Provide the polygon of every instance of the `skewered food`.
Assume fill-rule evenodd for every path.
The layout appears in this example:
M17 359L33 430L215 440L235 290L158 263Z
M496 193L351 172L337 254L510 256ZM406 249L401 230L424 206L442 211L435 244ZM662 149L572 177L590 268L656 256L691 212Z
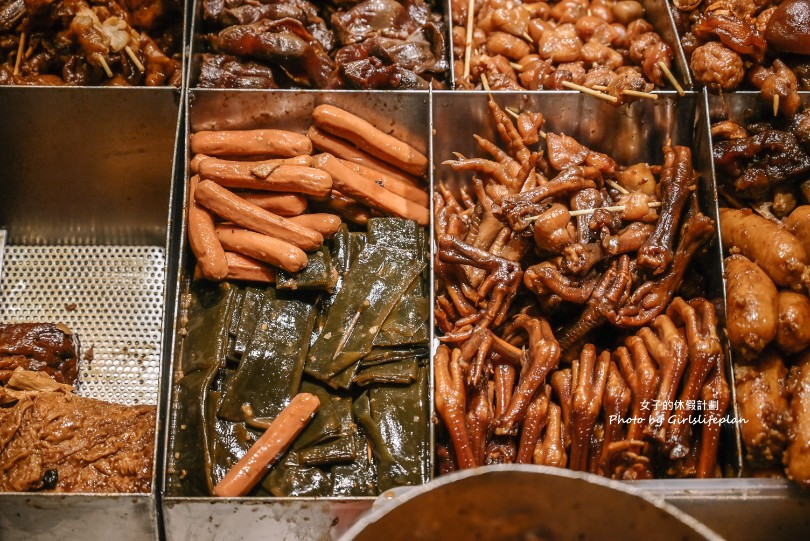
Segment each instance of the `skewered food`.
M180 86L182 78L181 60L182 48L182 6L176 0L150 0L146 2L124 0L101 3L89 3L82 0L48 0L40 2L5 1L0 17L0 84L35 85Z
M434 13L434 2L419 0L368 0L357 2L330 2L317 5L305 0L290 0L261 4L244 1L228 2L206 0L203 4L203 19L206 26L203 38L209 50L202 58L199 86L211 88L317 88L424 89L431 85L440 85L448 66L444 25L440 16Z
M0 478L0 491L30 491L122 493L150 492L155 439L156 411L155 406L126 406L73 395L71 386L57 382L41 372L30 372L18 366L0 392L0 465L4 473Z
M489 88L497 90L564 90L572 84L606 92L611 101L618 104L631 100L667 83L665 71L672 67L673 51L644 17L644 8L633 0L623 0L612 5L598 0L591 2L577 2L565 0L553 3L525 3L518 1L490 0L472 3L465 0L452 0L454 66L457 88Z
M730 401L714 308L707 299L677 297L686 268L714 233L712 221L698 211L693 193L696 181L688 148L666 144L664 165L635 164L628 168L564 135L544 131L536 113L516 113L518 127L491 97L488 105L503 146L476 136L479 147L493 159L460 156L443 165L475 173L470 184L439 181L434 200L437 253L433 266L438 280L434 313L442 343L435 354L436 407L445 435L439 446L439 472L499 462L532 462L576 469L622 479L716 476L720 427ZM534 134L546 139L545 152L529 148ZM626 189L647 186L648 193Z
M806 56L810 50L810 27L807 23L810 12L810 3L806 0L765 1L761 2L702 1L692 2L680 0L674 2L676 18L685 52L690 59L691 69L697 81L715 93L732 91L744 85L760 90L762 96L769 104L773 103L774 117L779 112L790 118L796 113L800 104L799 90L810 90L810 81L796 75L806 69Z

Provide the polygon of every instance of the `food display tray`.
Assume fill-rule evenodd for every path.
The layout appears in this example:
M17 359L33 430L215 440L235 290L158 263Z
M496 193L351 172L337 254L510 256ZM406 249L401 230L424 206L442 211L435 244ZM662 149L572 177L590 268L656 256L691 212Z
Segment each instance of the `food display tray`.
M450 91L422 92L370 92L191 90L188 97L186 133L201 129L280 127L300 132L305 130L311 110L319 103L329 103L349 109L389 132L396 124L409 142L427 144L434 164L430 179L432 190L439 178L451 178L455 173L436 169L456 151L473 156L472 132L488 138L495 136L487 116L486 93ZM716 220L717 204L709 134L709 100L704 92L689 92L683 98L665 91L657 101L644 100L620 109L574 92L492 92L499 105L545 113L547 121L546 129L567 133L626 164L639 160L662 161L661 147L668 136L676 143L691 145L696 169L700 174L699 196L703 212ZM224 535L238 539L335 539L358 515L371 507L374 498L234 498L186 497L172 493L164 482L163 510L167 540ZM752 532L762 532L770 513L780 517L782 531L796 534L810 527L801 511L809 501L785 480L739 478L742 467L739 435L733 427L725 431L720 460L728 478L711 480L659 480L634 482L636 486L653 497L664 499L692 514L729 539L756 539ZM709 296L721 307L725 304L720 245L715 239L700 262L709 279ZM193 263L187 245L183 242L176 283L179 293L186 292ZM176 328L171 356L176 362L179 355ZM726 520L729 513L746 510L736 521ZM167 468L171 462L171 448L167 445ZM729 379L734 376L727 364Z
M0 140L7 142L0 147L0 221L7 230L5 249L0 249L0 323L40 322L64 323L77 334L81 343L77 395L123 404L155 405L158 409L151 493L136 494L0 493L0 538L4 540L107 539L113 531L119 539L138 541L158 537L159 434L163 396L161 390L166 298L172 293L166 286L172 251L169 220L176 135L179 123L179 91L172 89L112 89L0 88Z
M184 88L0 88L0 228L0 292L0 322L47 320L66 323L79 334L84 353L92 346L92 361L82 361L78 394L128 404L156 404L159 410L151 494L66 494L0 493L0 540L101 539L229 539L328 540L336 538L374 504L375 498L236 498L186 497L169 490L165 471L171 464L172 367L179 357L180 303L195 265L185 238L188 133L196 130L272 127L304 132L312 109L323 102L343 107L425 151L433 161L429 187L454 173L436 168L455 151L474 156L472 133L492 138L485 92L445 91L265 91L196 89L200 1L186 2ZM660 92L658 101L642 100L620 108L575 92L542 91L538 92L492 92L499 104L546 114L546 129L565 132L624 163L644 158L660 162L664 137L693 147L703 212L717 218L717 199L709 121L722 113L740 121L767 107L756 92L736 92L717 97L701 92ZM732 428L725 432L720 460L727 476L723 479L638 481L631 483L648 495L674 504L728 539L810 539L810 497L787 480L744 478L739 433ZM669 4L663 0L643 0L650 21L675 52L674 71L686 89L692 88L691 76L675 32ZM709 293L720 307L724 305L722 251L715 240L702 262L709 278ZM726 354L728 377L733 378L731 354ZM803 103L810 107L810 93L804 92Z
M273 91L190 89L188 93L184 141L188 141L188 134L202 130L277 128L303 133L309 128L311 111L320 104L331 104L359 115L383 131L401 139L427 155L429 147L430 96L427 92L307 91L286 90ZM374 497L348 498L312 498L306 497L284 498L236 498L190 497L174 492L166 474L163 483L163 508L166 537L170 541L194 537L210 538L221 535L238 539L323 539L348 528L360 514L371 507ZM172 348L167 356L175 371L181 354L181 303L188 290L195 263L185 240L179 254L180 265L176 277L178 301L175 311ZM171 472L173 454L185 451L172 448L172 434L176 429L170 417L166 437L165 472ZM187 199L184 193L182 214L176 217L182 224L181 239L186 235L185 203ZM172 393L170 400L170 411L183 407ZM184 186L189 175L187 170L177 183ZM432 379L429 391L432 397ZM186 164L190 156L186 153Z

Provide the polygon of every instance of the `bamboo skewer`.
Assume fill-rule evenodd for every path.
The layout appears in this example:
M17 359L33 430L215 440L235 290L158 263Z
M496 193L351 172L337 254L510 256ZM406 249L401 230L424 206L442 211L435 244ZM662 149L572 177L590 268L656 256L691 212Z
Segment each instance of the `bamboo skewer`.
M625 195L631 194L630 193L630 192L616 182L610 179L606 179L605 178L604 183L611 187L612 187L617 190L620 194Z
M524 66L514 62L510 62L510 66L517 71L522 71L524 68Z
M585 215L590 214L597 210L605 210L613 212L617 212L624 211L626 207L625 205L617 205L615 206L602 207L591 209L585 209L570 211L569 213L572 217L581 215ZM653 202L648 204L648 208L657 208L661 206L661 202Z
M481 79L482 85L485 91L490 92L491 92L491 89L487 78L485 73L482 73L480 77Z
M606 210L612 212L620 212L626 209L626 205L618 205L614 206L611 206L577 210L568 212L571 217L590 214L598 210ZM662 202L653 202L648 204L648 208L657 208L661 206ZM543 215L537 215L526 218L527 221L535 221Z
M527 41L530 43L534 43L532 38L531 37L527 32L523 32L521 36L522 37Z
M474 0L469 0L468 7L465 49L464 64L463 79L468 79L470 74L470 66L472 50L473 27L474 19Z
M642 98L656 100L658 99L658 95L646 92L638 91L630 89L624 89L621 94ZM604 85L592 85L592 89L600 91L607 91L608 87Z
M112 78L113 77L113 73L110 68L106 60L100 53L96 53L96 56L101 66L104 70L108 78Z
M577 90L584 93L589 94L604 100L615 103L619 100L614 96L613 96L599 92L590 88L567 81L563 81L562 85L570 89Z
M773 115L774 117L778 116L779 108L780 95L776 93L773 97Z
M684 96L685 94L684 90L672 73L663 61L659 61L658 65L661 69L666 77L677 91L680 96Z
M130 47L128 44L124 49L126 53L130 58L137 68L141 73L145 72L145 68L141 61Z
M632 90L630 89L623 89L622 94L624 95L642 98L656 100L658 99L658 95L646 92Z
M26 36L25 32L21 32L20 37L15 64L13 72L13 75L19 75L20 66L24 50L24 45Z

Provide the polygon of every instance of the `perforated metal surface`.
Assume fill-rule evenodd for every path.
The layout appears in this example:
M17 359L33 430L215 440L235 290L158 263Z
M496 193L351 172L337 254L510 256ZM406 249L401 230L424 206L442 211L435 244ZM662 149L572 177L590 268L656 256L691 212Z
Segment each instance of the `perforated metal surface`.
M0 284L0 322L61 322L69 326L80 337L82 352L77 393L84 396L124 404L153 404L157 402L159 367L162 339L162 319L165 278L165 248L149 246L7 246L4 255L4 269Z

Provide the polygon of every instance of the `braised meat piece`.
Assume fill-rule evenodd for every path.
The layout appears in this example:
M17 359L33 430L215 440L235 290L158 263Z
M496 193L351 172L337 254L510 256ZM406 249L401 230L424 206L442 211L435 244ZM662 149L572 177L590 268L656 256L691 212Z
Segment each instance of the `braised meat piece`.
M263 88L267 89L278 88L278 84L275 81L273 71L264 65L254 62L240 62L236 56L205 54L202 57L198 86L202 88L231 88L238 84L240 88Z
M125 406L72 395L69 386L56 383L45 375L18 369L13 375L7 387L0 388L0 444L0 491L37 491L46 490L55 492L132 493L150 492L157 409L153 406Z
M28 370L45 372L58 382L72 384L76 381L79 344L78 338L65 326L61 324L39 323L26 323L22 324L0 324L0 382L7 382L13 371L19 367Z
M767 130L750 137L721 141L715 145L713 149L715 164L720 166L731 178L734 188L739 195L752 198L760 198L767 194L773 186L787 182L804 178L810 170L810 156L802 150L793 134L789 132L777 130Z

